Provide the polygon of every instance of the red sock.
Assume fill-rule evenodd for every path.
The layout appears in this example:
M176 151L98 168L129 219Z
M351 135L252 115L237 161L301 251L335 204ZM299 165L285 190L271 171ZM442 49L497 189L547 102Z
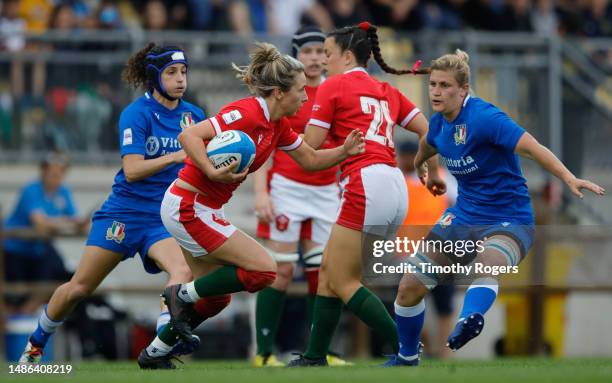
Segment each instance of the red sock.
M215 296L207 297L199 299L194 305L194 308L197 313L206 319L213 317L219 313L227 306L228 306L231 300L231 295L227 294L228 295Z
M275 281L276 277L276 272L268 271L250 271L239 268L237 270L237 276L240 281L244 286L246 291L253 293L263 289L271 284Z
M305 272L307 280L308 288L308 294L311 295L316 295L317 293L318 286L319 268L306 268Z

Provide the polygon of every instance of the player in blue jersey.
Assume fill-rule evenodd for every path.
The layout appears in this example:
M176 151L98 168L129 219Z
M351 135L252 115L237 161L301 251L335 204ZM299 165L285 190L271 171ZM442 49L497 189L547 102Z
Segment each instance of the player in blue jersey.
M459 189L456 205L447 209L429 235L428 240L451 241L458 245L464 240L483 241L468 252L458 247L452 253L441 249L416 252L416 256L410 259L417 272L405 274L401 280L395 304L395 310L400 342L400 351L386 363L387 366L417 365L419 361L419 338L424 320L424 295L449 275L426 271L421 264L444 265L465 264L515 268L525 256L532 244L534 235L534 217L525 179L522 174L517 155L532 159L553 175L564 181L572 192L582 199L583 188L601 196L605 190L592 182L576 178L551 151L537 142L534 138L502 111L486 101L469 95L469 77L468 54L458 49L455 54L447 54L432 62L429 84L430 102L435 113L431 119L426 140L421 142L414 165L420 170L426 160L437 153L458 182ZM498 288L497 276L491 272L473 269L461 313L455 328L448 338L449 349L456 350L481 333L484 325L484 315L496 299ZM422 170L420 176L426 176Z
M119 120L122 167L116 175L111 194L99 210L93 216L91 228L80 263L72 279L55 290L38 323L38 327L31 336L21 359L20 363L35 363L39 362L48 339L81 300L90 295L113 269L123 260L130 258L139 253L145 269L148 273L168 272L169 277L167 283L171 285L192 280L192 274L184 259L179 246L163 226L160 216L160 205L166 189L176 179L185 159L185 154L176 138L184 128L205 118L203 110L181 99L187 88L187 60L183 51L176 47L155 45L151 43L130 58L123 72L124 80L133 87L143 87L148 90L139 98L126 107ZM169 321L169 315L162 303L162 313L158 321L158 330ZM176 353L184 353L191 345L184 344L176 348ZM204 312L211 309L204 307Z

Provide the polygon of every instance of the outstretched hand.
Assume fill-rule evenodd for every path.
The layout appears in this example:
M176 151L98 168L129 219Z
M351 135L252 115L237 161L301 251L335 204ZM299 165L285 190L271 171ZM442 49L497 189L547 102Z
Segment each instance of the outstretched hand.
M605 189L602 187L590 181L574 177L566 182L566 183L573 194L582 199L584 195L581 190L585 189L588 190L597 195L602 196L605 194Z

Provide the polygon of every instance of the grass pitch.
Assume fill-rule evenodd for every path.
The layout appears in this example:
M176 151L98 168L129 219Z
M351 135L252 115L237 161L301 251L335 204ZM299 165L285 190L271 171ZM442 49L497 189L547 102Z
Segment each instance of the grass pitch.
M380 360L358 362L355 366L339 368L302 368L298 369L276 368L256 369L241 361L188 361L173 371L140 371L135 362L82 362L73 364L72 372L68 375L33 374L29 375L17 374L9 374L8 365L4 364L0 377L0 382L62 382L111 383L117 382L170 383L266 383L285 382L294 383L309 382L322 383L327 382L376 383L391 382L395 383L414 382L422 383L435 382L503 383L508 382L553 382L557 383L584 382L612 382L612 359L501 359L490 361L426 361L416 368L379 368Z

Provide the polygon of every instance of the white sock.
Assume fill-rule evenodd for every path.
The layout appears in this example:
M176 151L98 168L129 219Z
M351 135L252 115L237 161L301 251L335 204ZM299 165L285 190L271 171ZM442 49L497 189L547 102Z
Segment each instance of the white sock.
M170 320L170 315L168 311L163 311L165 312L161 312L157 320L156 327L156 332L159 333L159 332Z
M194 282L193 281L191 282L182 284L178 294L179 299L180 299L185 302L191 303L195 303L200 298L196 291Z
M63 320L57 321L55 321L49 318L47 314L47 308L46 305L39 319L39 325L41 329L47 333L54 333L58 327L62 325L64 321Z
M159 337L156 336L152 343L146 348L146 351L149 356L153 357L157 357L166 355L171 351L172 347L172 346L168 345L162 341Z

